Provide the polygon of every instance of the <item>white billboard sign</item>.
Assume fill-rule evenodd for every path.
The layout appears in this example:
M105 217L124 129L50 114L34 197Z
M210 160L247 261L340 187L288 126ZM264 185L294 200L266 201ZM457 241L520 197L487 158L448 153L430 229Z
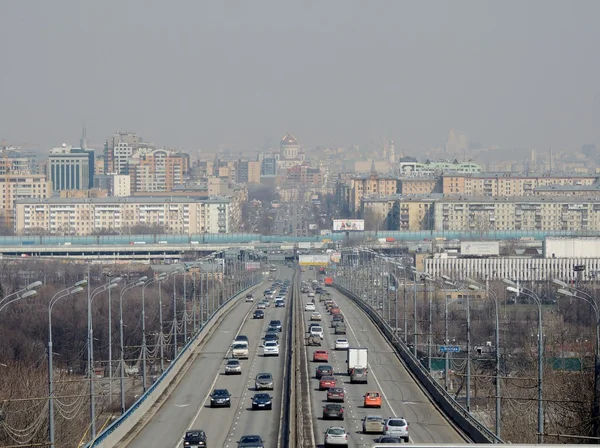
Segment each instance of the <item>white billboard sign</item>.
M461 255L487 256L495 256L499 255L499 241L462 241L461 244Z
M333 219L333 231L364 231L364 220L352 219Z
M299 264L302 266L327 266L329 263L330 257L327 255L299 255Z

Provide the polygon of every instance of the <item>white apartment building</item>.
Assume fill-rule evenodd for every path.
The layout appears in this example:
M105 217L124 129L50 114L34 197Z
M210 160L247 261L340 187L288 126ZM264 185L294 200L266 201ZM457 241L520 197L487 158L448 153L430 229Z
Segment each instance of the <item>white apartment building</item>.
M175 234L228 233L235 227L230 210L230 198L214 197L210 199L133 197L128 198L111 197L107 198L73 198L65 199L55 198L39 200L31 199L17 201L15 208L15 232L24 235L36 233L43 233L53 235L88 235L103 231L126 231L131 227L138 224L155 225L163 227L167 233Z
M482 235L489 231L499 230L578 231L600 231L600 198L539 197L533 196L507 197L463 197L446 197L435 202L434 209L434 226L437 231L471 231Z

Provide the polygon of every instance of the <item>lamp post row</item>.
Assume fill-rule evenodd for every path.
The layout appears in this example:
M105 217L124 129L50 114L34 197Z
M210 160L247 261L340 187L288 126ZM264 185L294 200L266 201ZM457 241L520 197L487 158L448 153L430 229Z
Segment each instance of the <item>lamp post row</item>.
M48 340L47 347L48 369L48 394L49 446L55 448L54 393L53 344L52 331L52 309L63 298L76 296L84 291L84 287L88 285L87 298L87 373L89 377L90 413L91 422L90 429L92 440L96 437L94 380L95 375L94 362L92 306L94 299L104 292L108 292L109 300L109 327L108 332L109 342L108 346L109 356L109 393L112 401L112 350L111 291L121 281L120 277L109 276L109 281L93 290L89 288L90 274L88 266L87 278L57 292L50 300L48 306ZM142 358L143 390L147 391L147 350L145 320L145 289L153 283L158 282L159 298L159 321L160 331L159 340L161 364L161 371L164 371L164 351L162 297L162 281L182 270L184 274L194 267L199 267L199 260L169 273L164 273L149 280L145 276L123 286L119 295L119 323L120 357L119 355L121 412L126 411L124 381L125 373L123 317L123 299L126 292L136 287L142 287ZM225 272L223 272L223 287L229 286L230 290L222 289L223 293L230 292L232 296L256 280L242 274L242 262L232 263L230 285L225 285ZM37 289L42 286L42 282L36 281L23 288L0 299L0 312L13 302L37 296ZM218 302L215 291L218 274L213 277L213 286L206 294L206 311L215 312ZM187 343L187 293L184 276L184 310L183 314L185 343ZM200 328L205 320L203 299L202 301L203 272L200 271ZM176 308L174 308L173 322L174 334L174 353L177 354L177 325ZM198 329L196 322L196 304L192 303L192 309L195 333ZM193 277L194 287L192 302L195 302L195 272ZM209 303L211 299L210 294L212 292L212 308ZM174 283L174 297L176 288Z

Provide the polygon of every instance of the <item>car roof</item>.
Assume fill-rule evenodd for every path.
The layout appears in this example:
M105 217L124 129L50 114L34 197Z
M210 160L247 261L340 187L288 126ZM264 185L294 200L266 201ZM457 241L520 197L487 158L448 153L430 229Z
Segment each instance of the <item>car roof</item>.
M322 368L332 369L332 366L330 365L320 365L316 368L319 369L324 369Z
M321 381L326 381L335 380L335 377L334 376L326 375L328 376L323 376L321 377Z
M215 389L213 392L213 394L229 394L229 391L226 389Z
M263 373L259 373L258 372L257 377L264 377L269 376L267 377L272 377L272 374L271 373L261 372Z

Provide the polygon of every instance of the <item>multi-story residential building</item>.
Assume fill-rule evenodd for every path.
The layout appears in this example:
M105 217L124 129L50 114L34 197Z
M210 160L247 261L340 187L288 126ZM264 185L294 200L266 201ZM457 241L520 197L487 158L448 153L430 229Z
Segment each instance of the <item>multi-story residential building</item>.
M175 152L163 149L152 149L142 148L135 153L128 161L128 172L131 177L131 187L134 192L142 192L170 191L177 185L183 184L184 176L189 170L189 155Z
M482 167L474 162L463 162L461 163L457 161L452 162L444 161L428 161L424 163L413 161L400 161L400 173L404 174L419 173L430 175L437 175L445 173L478 173L482 171Z
M108 190L104 189L96 188L85 190L64 190L60 192L60 198L65 199L69 199L98 198L108 198L109 194Z
M131 179L130 175L112 174L101 175L95 176L94 186L97 188L108 190L108 195L112 197L127 197L131 195Z
M10 157L5 151L4 157L0 157L0 176L8 173L13 174L19 175L26 174L32 174L31 166L29 158L23 157Z
M29 199L17 201L15 207L15 232L25 235L35 233L71 235L88 235L105 231L127 232L128 229L136 225L158 226L164 228L165 232L175 234L227 233L240 226L231 219L240 219L237 211L231 214L230 206L231 200L227 198L217 197L202 200L191 198L155 198L151 197L119 198L111 198Z
M236 183L243 183L258 184L260 183L261 165L260 161L252 161L240 160L237 162L236 175Z
M442 192L442 184L440 176L414 176L402 176L399 181L399 192L403 195L423 195Z
M52 183L54 191L71 190L79 190L93 188L94 160L95 162L94 151L80 148L74 148L65 144L61 147L52 149L49 155L49 163L50 179Z
M571 231L600 231L600 199L589 198L520 196L514 197L480 197L452 196L435 201L434 212L435 231L470 231L482 235L492 230Z
M304 164L295 166L286 170L285 182L294 184L315 185L319 185L323 183L323 174L319 168L312 168L305 162Z
M399 178L396 176L385 175L371 172L372 173L352 178L350 188L350 202L349 206L351 213L357 214L361 208L361 199L365 196L379 195L380 196L389 196L399 194Z
M534 188L533 194L537 196L551 196L556 197L560 196L583 197L600 197L600 183L592 183L594 184L578 185L554 185L542 186Z
M32 198L43 199L49 198L52 193L52 184L44 175L32 174L26 174L20 175L14 174L0 175L0 188L2 200L0 204L0 213L6 225L13 225L14 205L15 201L21 199L28 199Z
M406 196L402 195L380 196L363 197L361 201L361 206L362 216L365 220L365 226L371 227L366 230L397 230L414 231L431 230L433 227L434 209L433 204L443 196L440 194L424 195Z
M100 156L96 156L94 166L94 176L97 176L105 174L104 169L104 157L105 156L101 155Z
M128 174L128 162L136 150L144 145L143 139L136 134L126 131L118 131L109 139L105 142L104 149L104 173L109 173Z
M511 173L485 173L467 174L450 173L442 175L442 190L445 195L463 194L471 196L522 196L535 194L535 188L555 185L590 186L598 180L598 176L592 175L541 175L537 176Z

